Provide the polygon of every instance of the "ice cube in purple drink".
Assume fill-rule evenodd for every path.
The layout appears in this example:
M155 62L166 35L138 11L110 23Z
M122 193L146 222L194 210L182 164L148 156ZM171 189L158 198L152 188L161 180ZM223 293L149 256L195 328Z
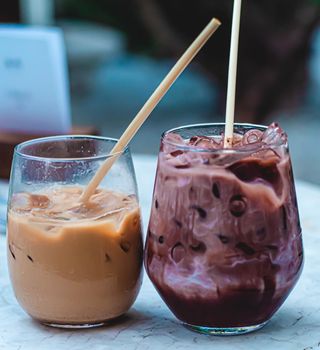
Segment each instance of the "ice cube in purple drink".
M262 142L263 142L269 145L279 145L277 146L283 145L287 143L287 136L286 134L280 126L276 123L272 123L264 133L262 137Z

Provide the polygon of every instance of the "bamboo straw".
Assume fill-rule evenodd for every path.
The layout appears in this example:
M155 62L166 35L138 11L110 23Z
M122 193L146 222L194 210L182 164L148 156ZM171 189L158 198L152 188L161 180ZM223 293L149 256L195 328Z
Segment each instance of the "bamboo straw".
M234 0L233 18L232 27L231 43L230 54L229 66L228 83L228 87L226 109L226 122L225 129L224 148L231 148L233 144L234 121L235 107L236 90L237 70L238 57L239 35L240 28L241 8L241 0Z
M97 172L83 192L80 199L82 203L87 201L95 191L98 186L122 152L151 113L176 80L185 69L200 50L221 24L221 22L214 18L209 23L187 50L160 84L130 124L118 141L110 153L110 157L101 165Z

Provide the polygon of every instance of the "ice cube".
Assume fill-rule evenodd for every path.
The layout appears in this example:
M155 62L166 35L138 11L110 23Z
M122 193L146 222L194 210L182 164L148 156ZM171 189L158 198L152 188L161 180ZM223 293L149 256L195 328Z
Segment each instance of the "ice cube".
M211 164L214 164L218 166L226 166L224 167L230 166L235 163L242 160L242 159L247 157L248 155L249 154L245 152L241 152L237 153L232 151L229 152L225 151L224 153L213 159L211 159Z
M206 149L210 150L215 149L221 149L222 147L222 139L218 140L211 137L203 136L194 136L188 141L189 145L194 146L200 149Z
M277 166L278 160L275 156L267 158L248 158L241 161L235 163L227 168L238 178L242 181L247 183L252 182L261 182L268 183L274 188L276 193L281 193L282 187L282 183L280 174ZM236 202L235 205L241 204Z
M185 154L182 153L181 155L177 156L168 157L167 160L168 164L178 169L185 169L190 167L190 163ZM169 154L172 155L172 153Z
M29 198L30 198L30 201L32 208L36 208L43 209L48 208L50 202L49 198L45 195L35 194L31 194Z
M233 148L238 148L242 146L242 144L243 136L237 133L234 133L233 136L232 144ZM223 138L224 140L224 136L223 134Z
M23 211L31 211L32 209L31 197L30 194L21 192L23 193L17 193L12 196L11 206L14 210Z
M163 139L163 151L168 154L176 151L179 150L179 146L181 146L182 147L186 145L183 139L179 134L171 132L171 133L166 134Z
M268 148L261 148L253 153L252 156L256 158L259 158L271 161L277 161L280 157L280 156L274 149Z
M254 144L262 141L263 132L259 130L255 129L252 129L245 133L242 139L242 145L245 145Z
M166 134L164 138L165 141L169 143L173 143L179 145L185 145L185 143L183 139L179 134L173 132L169 132L171 133Z
M262 141L267 144L270 145L279 145L277 146L283 145L287 143L287 136L286 134L280 126L276 123L272 123L264 133L262 137Z

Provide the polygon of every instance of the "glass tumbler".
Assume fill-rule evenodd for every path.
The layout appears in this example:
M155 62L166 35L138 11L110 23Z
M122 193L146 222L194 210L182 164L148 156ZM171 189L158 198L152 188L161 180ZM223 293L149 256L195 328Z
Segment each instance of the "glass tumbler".
M123 151L99 187L87 202L82 203L80 199L81 193L101 164L109 157L116 140L108 138L85 136L61 136L37 139L20 144L15 149L11 175L8 208L7 243L7 255L10 276L15 295L22 308L34 319L51 326L76 328L99 326L127 312L136 299L142 280L142 256L143 252L140 214L135 176L131 155L128 148Z
M235 125L235 133L253 142L244 147L229 149L208 149L204 143L220 139L224 131L225 124L207 124L181 127L164 133L162 137L145 252L145 265L148 275L164 301L178 319L185 325L195 331L216 335L229 335L247 333L261 328L281 306L298 280L303 264L303 251L300 224L293 177L287 141L274 143L270 137L270 143L254 143L257 134L262 135L268 129L263 126L239 124ZM193 146L199 140L204 144L203 148Z

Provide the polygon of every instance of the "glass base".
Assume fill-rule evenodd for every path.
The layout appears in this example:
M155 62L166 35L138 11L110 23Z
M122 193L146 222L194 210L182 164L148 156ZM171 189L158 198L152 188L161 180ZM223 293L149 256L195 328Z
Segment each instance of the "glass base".
M233 336L245 334L253 332L258 330L265 326L268 322L264 322L264 323L257 325L245 327L238 327L224 328L210 327L206 327L196 326L184 323L184 326L189 329L195 332L208 335L221 336Z
M41 322L43 325L56 328L68 329L70 330L75 329L87 329L92 328L101 327L107 324L107 320L106 322L93 323L83 324L62 324L46 322Z

